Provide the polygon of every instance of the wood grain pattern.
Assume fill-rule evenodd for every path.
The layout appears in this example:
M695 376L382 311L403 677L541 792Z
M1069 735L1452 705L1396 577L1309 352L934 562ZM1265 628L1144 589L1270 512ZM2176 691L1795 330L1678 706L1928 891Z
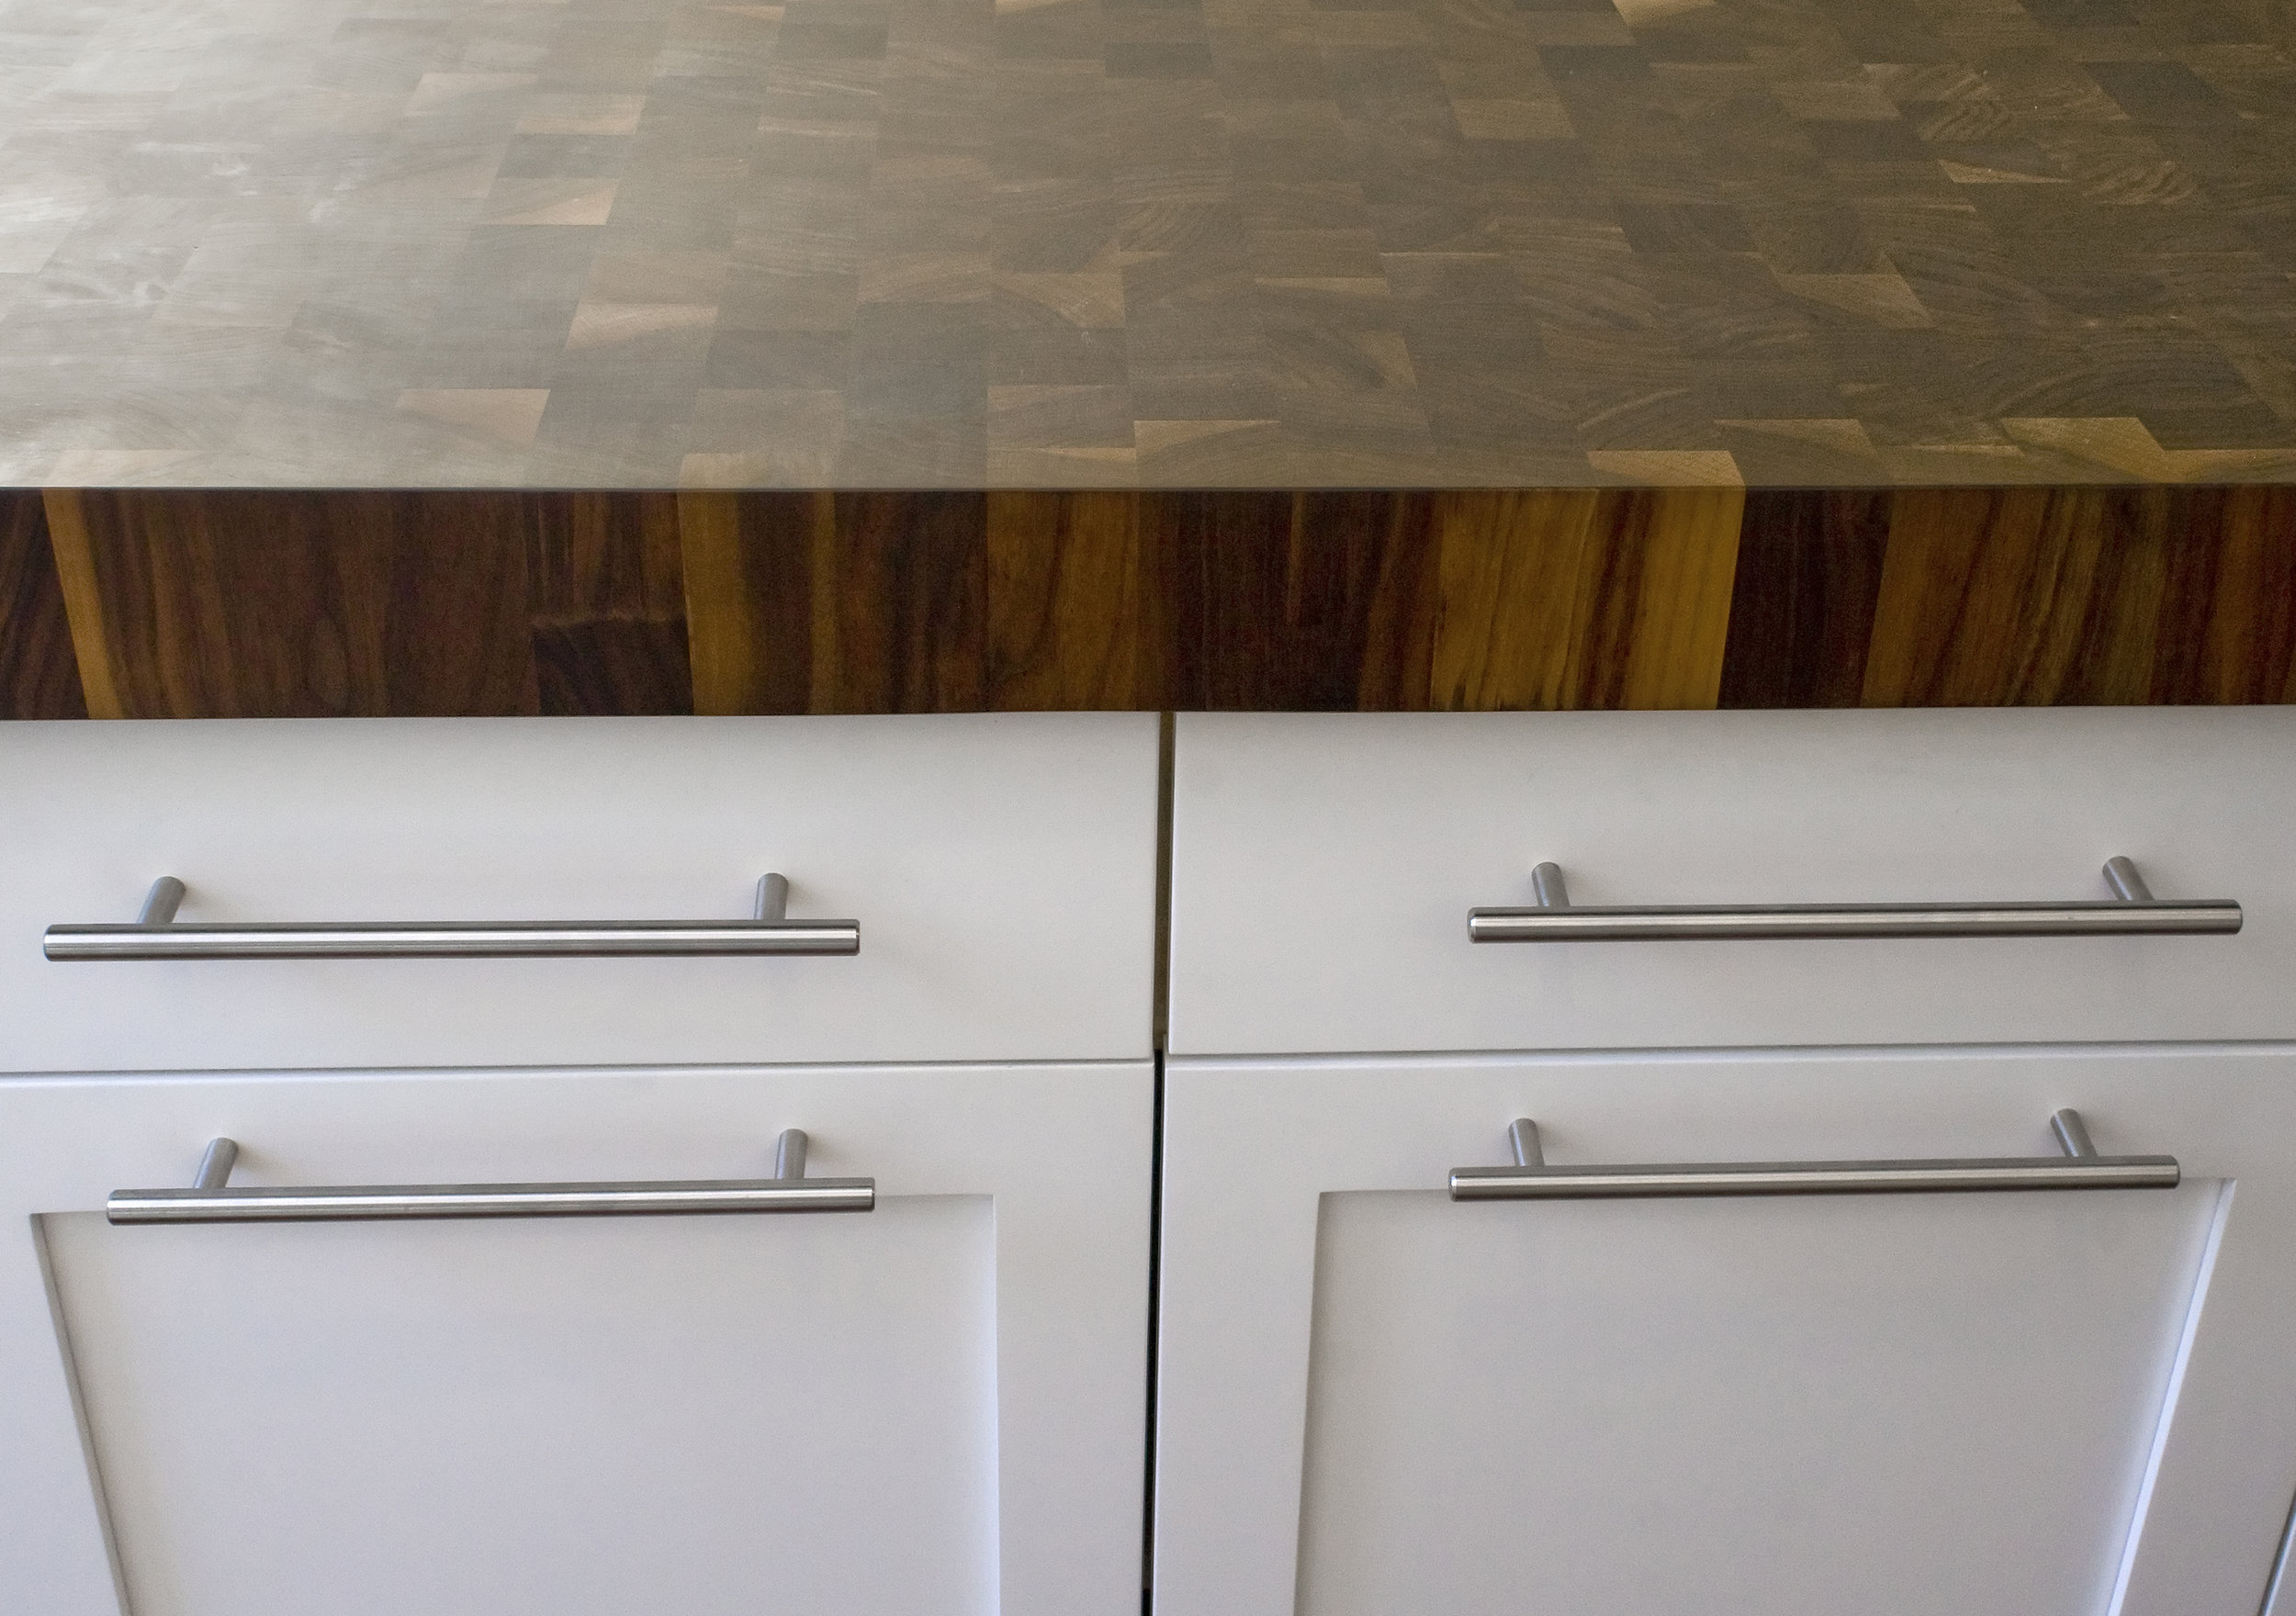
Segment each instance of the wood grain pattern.
M51 567L19 520L0 556L9 669L46 658L46 675L10 673L10 701L55 711L65 615L88 713L131 716L394 713L828 713L1055 709L1367 710L2296 701L2296 491L2159 486L1874 491L1592 488L1542 491L650 494L51 493L46 509Z
M1665 708L1714 706L1718 687L1742 498L1739 491L1566 491L1443 496L1440 520L1442 609L1430 672L1430 705L1451 709Z
M203 0L197 34L125 28L109 7L41 5L9 57L6 184L30 199L0 220L0 481L56 486L807 489L1809 487L2288 481L2296 476L2295 17L2284 0L1776 4L1776 0L1369 0L1209 7L1194 0L890 6L883 0L698 7L675 0L485 7L484 43L404 0ZM228 150L231 185L200 165Z
M2281 490L2144 488L1918 490L1894 499L1862 695L1865 705L1992 705L2064 703L2158 703L2290 699L2290 636L2296 597L2296 508Z
M524 540L518 496L293 495L50 492L47 507L92 714L133 717L319 716L534 713L539 708L526 622Z
M1887 551L1891 496L1862 490L1785 493L1757 490L1747 495L1718 701L1723 707L1840 707L1860 705L1884 558Z
M1744 493L1740 488L1638 491L1626 501L1637 517L1626 525L1642 549L1642 566L1631 634L1617 661L1623 671L1617 706L1632 709L1706 709L1716 705L1743 515Z
M990 493L986 504L986 638L985 680L989 703L999 710L1160 710L1165 704L1166 629L1160 574L1142 539L1140 500L1120 493Z
M41 498L37 492L0 491L0 719L64 719L88 716L79 681L61 581L57 574Z
M1339 710L1424 706L1424 659L1411 649L1425 637L1424 615L1432 606L1430 500L1425 495L1316 494L1163 495L1143 500L1143 518L1167 573L1171 611L1167 651L1170 704L1188 710Z
M65 609L87 713L91 718L114 719L128 716L119 697L103 607L104 584L98 575L96 546L91 540L84 519L91 501L79 491L50 489L43 499L43 512L51 539L52 559Z
M987 609L986 499L982 493L922 497L876 493L835 496L836 543L814 550L816 625L814 711L851 713L975 711L989 705L985 678Z
M678 504L694 711L707 714L814 712L814 551L835 544L835 502L829 494L751 495L681 493Z
M693 710L677 499L671 494L616 495L584 493L521 503L527 525L525 564L529 624L540 712L546 714L690 713Z
M1467 706L1712 705L1721 666L1740 494L1601 490L1545 496L1326 493L1053 494L821 496L801 508L778 496L685 495L686 552L698 710L846 712L1054 708L1387 710Z
M690 493L680 497L696 710L706 713L979 711L985 703L988 563L985 494L730 495Z
M2219 543L2178 568L2179 613L2163 626L2170 653L2161 659L2165 701L2212 703L2296 702L2296 492L2280 487L2204 490L2195 503L2220 511ZM2179 652L2181 647L2198 647L2189 660Z

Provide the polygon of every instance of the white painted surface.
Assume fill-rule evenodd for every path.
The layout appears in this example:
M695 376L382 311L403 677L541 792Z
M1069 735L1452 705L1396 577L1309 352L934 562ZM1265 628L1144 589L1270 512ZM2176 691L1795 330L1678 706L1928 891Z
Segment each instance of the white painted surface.
M2288 858L2289 804L2296 800L2296 709L1716 713L1377 715L1181 714L1176 743L1170 1033L1175 1052L1210 1054L2296 1037L2296 860ZM2245 929L2233 937L1469 945L1466 914L1475 906L1530 905L1532 867L1555 860L1581 904L1844 903L2106 899L2100 866L2115 853L2133 858L2160 897L2233 898L2246 906Z
M426 720L14 724L0 732L0 1071L1127 1059L1149 1053L1153 973L1157 744L1154 714L1015 714L917 718ZM39 951L48 924L132 921L152 878L171 873L187 882L186 921L667 919L743 917L769 869L789 876L792 915L858 918L862 949L855 958L48 963Z
M94 1212L48 1218L44 1225L137 1616L222 1616L233 1612L625 1611L669 1606L701 1616L755 1612L761 1596L836 1616L903 1609L986 1616L996 1609L994 1259L987 1197L890 1197L872 1216L117 1229Z
M1059 1066L23 1078L0 1082L0 1609L73 1616L118 1610L66 1363L76 1377L134 1616L623 1615L637 1610L1130 1616L1139 1583L1152 1068L1126 1062ZM209 1136L242 1141L239 1183L456 1182L763 1176L781 1128L808 1129L816 1176L874 1175L875 1214L458 1223L109 1228L96 1211L109 1189L185 1182Z
M1160 1616L1348 1616L1369 1611L1536 1609L1561 1616L1655 1616L1698 1609L1801 1616L1883 1609L1896 1616L2253 1616L2296 1487L2296 1051L2279 1046L1402 1060L1171 1062L1166 1083L1155 1585ZM1536 1117L1558 1163L2048 1154L2047 1116L2080 1107L2105 1150L2178 1155L2188 1182L2176 1192L1452 1205L1440 1190L1451 1167L1504 1162L1507 1122Z

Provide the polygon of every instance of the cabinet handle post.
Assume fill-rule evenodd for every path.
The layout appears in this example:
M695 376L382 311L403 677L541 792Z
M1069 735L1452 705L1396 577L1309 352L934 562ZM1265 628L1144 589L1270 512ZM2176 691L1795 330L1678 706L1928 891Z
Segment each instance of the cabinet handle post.
M237 1142L226 1137L219 1137L208 1142L194 1180L194 1189L215 1190L226 1187L239 1153Z
M786 877L777 872L770 872L760 877L756 889L753 918L758 922L779 923L786 920L789 893L789 883Z
M161 876L152 882L135 925L141 926L162 926L173 924L186 891L185 883L172 876Z
M2099 1156L2084 1120L2077 1110L2067 1107L2055 1111L2051 1117L2052 1129L2065 1157L2079 1160L2094 1160Z
M1516 1118L1509 1127L1510 1142L1516 1166L1536 1169L1545 1166L1544 1154L1536 1123L1529 1118Z
M782 1130L777 1140L773 1178L785 1181L805 1179L809 1137L804 1129L790 1128Z

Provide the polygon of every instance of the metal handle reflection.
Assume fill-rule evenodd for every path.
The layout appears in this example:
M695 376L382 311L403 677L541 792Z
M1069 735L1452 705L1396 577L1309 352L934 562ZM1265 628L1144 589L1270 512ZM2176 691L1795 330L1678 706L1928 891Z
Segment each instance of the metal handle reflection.
M2180 1183L2180 1167L2174 1156L2099 1156L2077 1111L2062 1108L2050 1119L2064 1156L2045 1157L1631 1164L1565 1166L1547 1164L1535 1121L1518 1117L1509 1128L1515 1166L1455 1168L1448 1176L1449 1195L1454 1201L2126 1189L2170 1189Z
M1570 902L1562 870L1554 862L1540 863L1532 873L1537 906L1470 909L1468 934L1475 943L1533 942L2214 935L2238 933L2244 921L2240 903L2231 900L2163 900L2155 898L2130 859L2116 856L2103 869L2115 897L2099 901L1851 904L1577 906Z
M872 1211L876 1204L874 1178L808 1178L804 1174L809 1139L802 1129L783 1130L776 1146L776 1176L769 1179L501 1184L229 1187L228 1180L240 1150L236 1141L222 1137L209 1142L192 1188L118 1189L107 1199L107 1217L114 1225L295 1221L363 1221L456 1218Z
M186 888L171 875L154 881L138 922L131 925L56 925L45 932L44 955L53 962L350 959L777 956L850 956L860 951L860 927L853 919L793 920L787 918L788 881L776 872L760 880L752 919L733 921L269 923L184 924L174 918Z

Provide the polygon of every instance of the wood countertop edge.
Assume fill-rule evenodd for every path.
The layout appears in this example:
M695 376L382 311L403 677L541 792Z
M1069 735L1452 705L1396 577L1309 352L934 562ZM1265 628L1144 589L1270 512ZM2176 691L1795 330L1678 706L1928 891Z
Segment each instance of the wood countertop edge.
M1375 711L2296 701L2296 489L2281 485L2092 483L1893 488L1566 488L1538 489L942 491L57 489L0 493L0 717L1245 709Z

